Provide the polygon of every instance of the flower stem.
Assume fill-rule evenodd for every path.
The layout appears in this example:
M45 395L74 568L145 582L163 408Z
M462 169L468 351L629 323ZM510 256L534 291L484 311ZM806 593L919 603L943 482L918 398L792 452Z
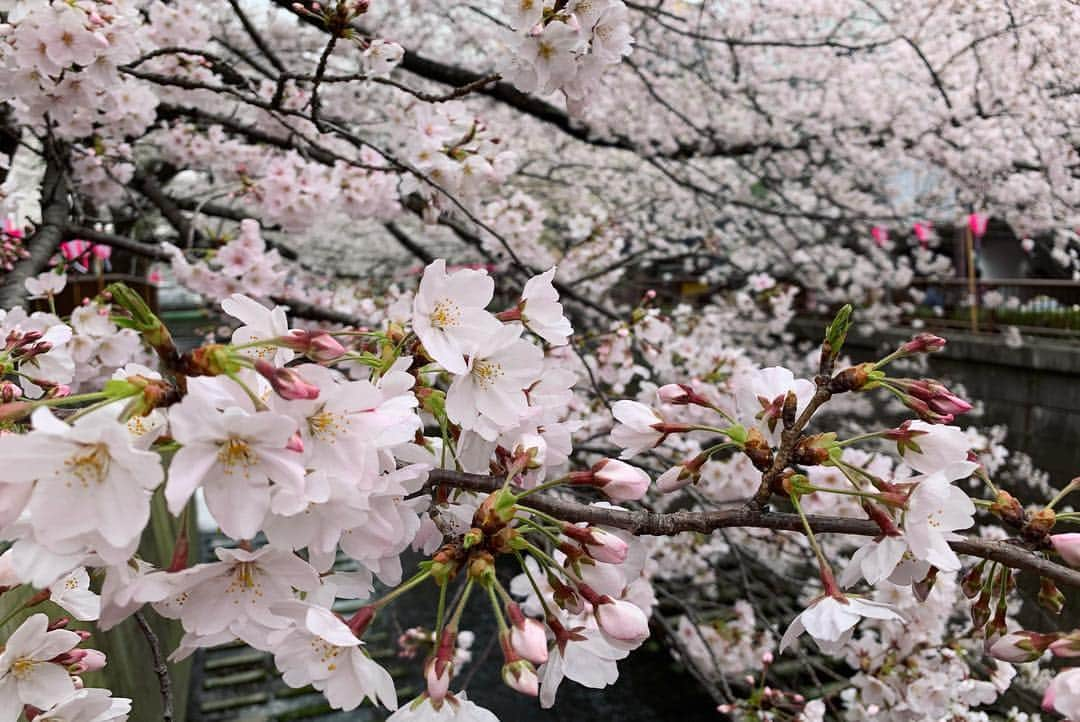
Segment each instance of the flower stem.
M499 602L494 583L486 584L488 594L496 619L498 628L501 633L509 632L509 628L503 615Z
M440 636L441 638L446 605L447 593L449 583L440 585L439 596L436 617L434 636L434 645L437 650Z
M514 554L541 604L545 612L545 618L553 616L551 611L536 581L519 551L514 550Z
M819 563L821 577L826 593L834 597L843 596L836 583L834 574L815 536L807 518L801 506L798 495L792 494L790 498L803 524L806 535Z
M1075 478L1068 484L1047 504L1046 508L1051 509L1066 496L1073 491L1080 487L1080 477Z
M413 577L388 593L380 599L368 605L377 609L387 604L420 584L428 578L431 574L430 568L419 572Z
M836 446L842 447L863 441L882 437L889 432L885 431L877 431L862 434L843 440L836 442Z
M557 545L562 541L554 534L539 524L528 518L518 517L523 523L528 525L548 538Z
M525 490L519 494L517 494L517 498L520 499L531 494L547 490L564 484L568 482L570 478L568 475L557 479L546 482L530 489Z

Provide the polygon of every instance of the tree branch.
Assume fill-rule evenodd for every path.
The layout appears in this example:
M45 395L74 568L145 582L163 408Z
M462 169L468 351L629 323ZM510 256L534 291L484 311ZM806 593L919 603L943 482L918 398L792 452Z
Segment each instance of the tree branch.
M166 661L158 638L140 610L134 613L134 619L145 637L150 648L154 666L153 670L158 678L162 703L161 722L173 722L173 705L171 681Z
M528 496L527 505L569 522L584 522L623 529L636 535L657 536L673 536L684 532L711 533L720 529L736 527L757 528L804 533L803 522L797 514L753 510L747 507L709 511L683 511L660 513L643 510L634 511L587 505L555 498L545 493ZM1049 560L1015 543L968 538L949 543L955 552L997 562L1012 568L1032 572L1060 584L1080 589L1080 572ZM807 519L814 533L834 533L873 537L881 535L880 526L868 519L808 515ZM501 487L504 480L496 477L470 474L441 469L429 472L428 487L443 485L479 492L491 492Z
M45 144L46 164L41 196L42 221L25 243L30 256L18 262L12 270L3 276L3 282L0 286L0 309L7 309L22 303L27 295L24 285L25 280L37 275L46 269L48 262L62 240L64 228L70 209L65 163L62 151L47 138Z

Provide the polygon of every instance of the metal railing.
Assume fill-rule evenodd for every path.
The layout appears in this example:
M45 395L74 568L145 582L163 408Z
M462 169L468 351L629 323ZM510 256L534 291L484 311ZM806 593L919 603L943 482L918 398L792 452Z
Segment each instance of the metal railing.
M1006 326L1015 326L1053 335L1067 335L1080 334L1080 282L1061 279L988 279L976 281L974 309L968 280L959 278L935 279L920 279L912 283L912 287L920 292L913 317L947 326L963 326L974 332L996 331Z

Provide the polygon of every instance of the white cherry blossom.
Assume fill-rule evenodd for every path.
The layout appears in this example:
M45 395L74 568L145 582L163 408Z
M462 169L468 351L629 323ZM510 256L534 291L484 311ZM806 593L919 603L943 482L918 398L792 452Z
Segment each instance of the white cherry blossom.
M826 653L838 648L849 639L856 624L863 618L903 621L903 617L890 605L871 601L853 596L846 596L840 599L830 595L826 595L814 601L792 621L782 638L779 647L781 653L804 632L808 633Z
M554 267L547 271L528 280L523 288L521 310L522 320L526 327L554 346L562 346L568 344L568 338L573 332L570 322L564 317L562 304L558 302L559 295L552 283L556 271Z
M165 492L170 511L179 513L198 487L204 488L207 505L224 532L235 538L250 538L256 534L272 505L273 485L301 492L305 476L300 454L285 447L298 427L290 417L268 411L253 412L243 399L214 398L222 387L212 382L201 384L195 378L188 396L169 410L170 427L174 438L184 446L175 454Z
M448 417L465 429L474 431L487 440L494 440L500 432L517 424L527 412L528 402L524 390L538 380L542 371L542 350L534 344L521 338L523 327L519 324L505 324L495 329L489 336L472 347L466 370L454 378L446 395L446 409Z
M453 374L464 374L468 371L465 355L471 352L499 328L496 318L484 310L494 294L494 282L486 272L472 269L460 269L447 274L445 261L439 258L426 268L413 302L413 328L430 357Z
M149 518L151 493L163 480L163 470L157 454L133 448L126 426L113 419L98 415L86 416L71 424L59 420L47 408L38 408L32 415L33 431L24 435L0 436L0 455L11 465L4 473L11 481L33 483L34 488L26 508L29 517L23 522L37 543L60 553L72 553L75 545L91 549L111 563L120 563L130 557Z
M47 615L38 613L28 617L7 639L0 655L0 722L14 722L19 717L23 705L31 705L40 709L47 709L68 697L75 691L75 686L66 668L52 660L72 650L81 641L79 635L64 629L48 630L49 621Z

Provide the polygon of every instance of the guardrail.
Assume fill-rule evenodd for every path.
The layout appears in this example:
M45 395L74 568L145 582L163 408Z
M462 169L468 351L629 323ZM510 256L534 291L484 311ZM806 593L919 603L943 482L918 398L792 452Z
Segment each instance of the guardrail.
M999 330L1005 326L1016 326L1024 330L1052 335L1080 335L1080 282L1061 279L989 279L976 281L974 314L969 283L965 278L931 279L919 279L911 284L919 293L913 317L945 326L960 326L974 332Z

